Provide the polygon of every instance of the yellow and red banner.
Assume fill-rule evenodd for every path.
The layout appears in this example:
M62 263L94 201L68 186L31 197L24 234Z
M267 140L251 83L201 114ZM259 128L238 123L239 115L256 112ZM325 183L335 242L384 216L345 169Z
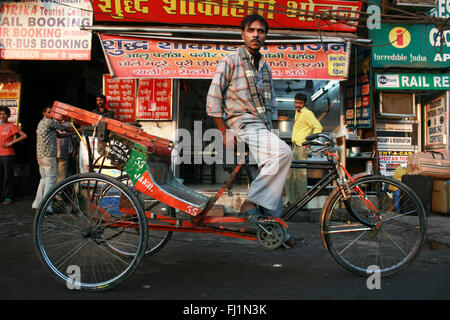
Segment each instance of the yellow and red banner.
M352 32L356 31L361 10L362 2L356 1L310 0L180 0L94 0L93 4L96 21L124 21L146 23L152 22L190 25L239 26L243 17L248 14L257 13L265 17L271 29L303 29L329 31L339 31Z
M189 42L127 37L102 34L100 37L110 72L113 78L187 78L208 79L214 76L217 65L222 58L237 51L240 45L238 44ZM274 79L309 79L342 80L347 78L348 64L350 45L346 43L304 43L272 44L264 46L261 51L272 70Z

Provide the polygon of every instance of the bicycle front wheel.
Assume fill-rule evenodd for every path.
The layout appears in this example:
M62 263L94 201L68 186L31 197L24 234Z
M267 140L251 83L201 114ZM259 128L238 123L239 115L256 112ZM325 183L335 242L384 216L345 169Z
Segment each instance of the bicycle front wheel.
M357 179L346 191L346 200L338 189L331 195L326 207L322 227L322 233L329 251L335 260L346 269L361 276L367 276L371 272L378 271L383 276L391 275L409 265L419 254L423 246L426 236L427 224L425 211L419 199L411 189L399 181L394 179L382 176L367 176ZM369 222L373 226L369 226L361 222ZM361 197L361 191L365 194Z
M133 193L125 185L110 177L100 174L89 173L74 175L62 181L43 200L34 221L34 238L39 258L54 277L70 289L93 290L103 290L115 286L132 274L144 256L147 239L147 221L141 205Z

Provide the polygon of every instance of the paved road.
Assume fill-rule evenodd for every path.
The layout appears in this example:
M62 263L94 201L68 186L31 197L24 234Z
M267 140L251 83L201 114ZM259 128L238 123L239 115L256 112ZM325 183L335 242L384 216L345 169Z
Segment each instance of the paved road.
M175 234L173 238L163 250L154 256L146 257L135 273L122 284L113 290L99 293L88 293L69 290L55 281L42 266L36 254L32 237L32 227L33 213L30 208L31 198L26 198L17 202L7 209L0 207L0 299L63 299L78 300L105 299L194 300L280 300L317 299L450 299L450 248L432 250L428 244L415 263L392 277L381 279L381 289L368 290L366 278L356 276L340 267L323 247L320 240L318 223L305 222L301 224L305 238L309 240L309 245L299 246L292 250L281 250L269 251L262 248L256 243L243 240L224 238L212 235Z

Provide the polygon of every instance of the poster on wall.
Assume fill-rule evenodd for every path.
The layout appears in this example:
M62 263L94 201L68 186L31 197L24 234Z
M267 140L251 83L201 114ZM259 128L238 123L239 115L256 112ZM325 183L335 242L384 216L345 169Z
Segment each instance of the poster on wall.
M415 153L412 151L401 151L391 150L385 151L379 150L378 152L379 158L379 166L380 174L386 176L392 177L396 168L399 166L407 167L408 155Z
M100 38L111 75L115 78L151 78L182 79L186 78L195 79L212 79L219 61L224 57L236 52L240 46L239 44L219 43L204 43L180 41L166 41L158 39L140 38L101 34ZM348 67L348 62L350 55L350 45L344 41L335 43L311 43L269 44L262 47L261 51L270 67L274 79L307 79L340 80L347 79Z
M440 148L445 146L447 142L448 122L448 115L446 103L445 95L443 95L434 99L425 105L425 121L426 125L425 134L425 149L431 149Z
M21 81L20 76L14 75L0 75L0 106L4 107L8 107L11 113L8 122L14 123L17 125L19 121L18 117L19 113L20 100L21 86Z
M366 50L359 52L355 63L352 59L352 64L349 71L349 80L345 81L344 88L345 98L345 123L349 129L360 128L372 128L372 115L371 90L370 59L370 50Z
M70 1L64 0L42 1L31 0L20 2L0 2L0 59L29 60L91 60L91 42L92 36L90 31L81 30L82 27L93 26L93 16L91 2L87 0Z
M132 79L114 79L109 75L103 75L103 93L106 97L107 101L107 107L114 112L116 120L127 122L135 122L136 118L135 117L136 84L136 80Z
M137 104L137 120L172 120L172 79L138 79Z

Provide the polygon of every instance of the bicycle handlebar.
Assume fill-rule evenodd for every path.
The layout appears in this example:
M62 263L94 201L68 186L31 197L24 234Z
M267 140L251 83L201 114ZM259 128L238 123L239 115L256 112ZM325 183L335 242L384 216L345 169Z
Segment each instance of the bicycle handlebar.
M318 134L314 134L306 137L306 141L302 143L302 146L313 145L325 146L326 145L330 146L334 146L334 143L332 138L325 134L320 133ZM324 142L320 141L319 138L323 138L328 141Z

